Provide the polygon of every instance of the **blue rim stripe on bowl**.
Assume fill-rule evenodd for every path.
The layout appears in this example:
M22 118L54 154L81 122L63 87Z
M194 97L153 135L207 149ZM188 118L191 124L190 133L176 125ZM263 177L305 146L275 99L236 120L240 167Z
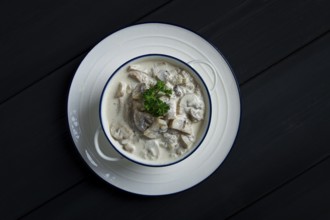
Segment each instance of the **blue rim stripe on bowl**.
M212 116L212 105L210 93L208 88L206 84L202 78L199 74L192 66L185 62L175 57L169 55L163 54L143 54L145 55L138 56L131 59L127 61L118 67L109 78L106 83L103 89L100 97L99 108L99 118L102 130L105 136L113 148L122 156L132 162L135 163L145 166L152 167L163 167L172 165L182 161L191 155L191 154L197 150L204 140L207 134L209 129ZM169 58L177 61L189 67L201 81L204 87L205 87L207 98L208 98L210 107L209 108L209 118L208 123L202 138L200 140L196 147L179 159L173 162L164 164L148 164L140 162L128 157L118 150L112 143L112 142L106 134L104 127L105 126L102 121L101 114L101 108L103 99L102 98L108 85L112 78L113 77L117 74L119 70L127 64L135 60L146 57L150 57L152 56L156 56Z

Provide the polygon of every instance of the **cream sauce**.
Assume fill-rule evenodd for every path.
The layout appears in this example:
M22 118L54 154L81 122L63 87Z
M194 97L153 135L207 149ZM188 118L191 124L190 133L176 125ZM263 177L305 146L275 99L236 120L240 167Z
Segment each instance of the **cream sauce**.
M201 136L201 131L205 126L205 96L193 76L185 70L161 60L155 61L144 60L136 63L127 64L116 73L111 80L105 97L106 113L106 117L109 122L111 137L119 144L115 144L124 150L123 153L134 160L143 161L148 164L151 161L158 164L165 164L170 163L190 152L195 146ZM170 109L166 115L156 118L143 111L143 99L140 97L144 87L141 83L145 83L145 89L155 84L157 80L165 81L167 87L173 90L171 97L163 96L162 100L170 105ZM142 87L142 91L138 89Z

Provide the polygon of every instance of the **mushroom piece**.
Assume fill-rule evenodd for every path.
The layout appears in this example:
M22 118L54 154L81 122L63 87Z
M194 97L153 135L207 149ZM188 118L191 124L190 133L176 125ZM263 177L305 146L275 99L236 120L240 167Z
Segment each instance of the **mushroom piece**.
M171 88L174 85L180 84L184 81L183 80L182 76L178 74L178 73L175 69L169 70L162 69L155 73L156 78L169 84L166 85Z
M154 140L148 140L147 142L146 140L144 154L145 158L147 158L153 160L157 159L159 157L159 153L160 154L158 141Z
M132 78L141 83L145 83L146 85L155 84L156 82L156 80L145 73L138 71L130 71L128 75Z
M195 122L201 121L204 117L204 109L202 109L190 108L189 111L188 115L189 115L192 121Z
M144 83L140 83L136 85L132 92L132 99L137 100L142 98L142 94L146 89L146 84Z
M129 153L133 153L135 151L136 147L136 145L134 143L136 139L136 138L134 135L128 139L125 139L121 141L119 141L122 146L123 150L124 150Z
M188 149L183 148L179 148L174 152L179 156L180 156L184 154L187 150Z
M126 89L126 85L127 87L126 83L120 82L118 85L118 86L117 90L115 94L115 98L119 98L124 96Z
M168 127L166 121L159 118L156 118L153 123L149 128L145 130L143 134L147 137L153 139L158 138L160 137L160 133L163 133L167 131Z
M196 85L195 87L194 80L190 74L184 70L183 70L179 73L182 75L183 79L181 85L182 83L182 88L183 88L185 93L194 93L195 91Z
M187 71L183 70L180 72L180 75L182 75L182 80L183 78L182 83L184 84L188 84L193 82L194 81L192 77Z
M182 86L178 85L175 85L173 88L174 94L178 97L180 97L184 95L184 88L183 90Z
M158 76L159 72L164 71L166 71L168 67L168 64L165 62L158 62L154 64L152 68L153 77L158 77L157 74Z
M123 147L124 150L130 153L133 153L135 149L135 146L131 143L126 143L128 144L124 144Z
M188 149L192 146L195 141L195 136L193 135L182 135L180 136L181 138L182 147Z
M166 144L165 146L171 150L173 149L177 149L179 147L178 140L178 136L174 134L164 133L163 138L164 136L164 140Z
M178 115L173 119L169 120L169 127L176 130L180 131L187 134L192 134L192 129L191 124L187 118L183 115Z
M204 110L205 106L204 103L201 98L195 94L186 94L186 95L182 97L179 101L178 112L180 114L187 114L193 122L197 122L203 119L204 115Z
M167 80L170 76L168 75L170 74L167 70L163 69L160 70L154 73L157 79L161 80L162 81L167 82Z
M175 115L176 117L177 107L177 99L173 98L175 97L162 96L161 95L160 100L164 102L168 105L169 105L169 109L165 115L164 115L167 121L169 119L174 119Z
M186 83L184 88L185 88L186 93L194 93L195 91L195 85L193 83L189 82L190 83Z
M154 117L148 113L144 112L141 112L135 109L133 111L133 120L134 124L139 131L143 132L148 128L150 127L154 120Z
M127 69L128 72L135 71L143 72L144 73L148 74L148 68L144 67L142 66L144 65L136 64L131 64L133 65L129 65Z
M110 133L114 139L118 140L118 141L130 138L133 134L133 132L129 127L124 125L120 123L113 123L110 128Z
M172 85L180 84L183 82L183 78L181 74L180 76L179 73L181 70L172 66L165 62L160 62L156 64L155 64L152 70L154 76L158 79L162 81L170 83ZM166 85L169 87L172 87L168 85Z

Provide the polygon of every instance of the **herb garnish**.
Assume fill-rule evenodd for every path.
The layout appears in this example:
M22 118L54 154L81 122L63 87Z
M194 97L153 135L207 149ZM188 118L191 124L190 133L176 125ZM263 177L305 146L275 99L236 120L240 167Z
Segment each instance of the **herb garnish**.
M158 80L156 84L148 89L143 93L144 107L145 110L149 113L156 117L162 116L166 114L169 109L169 105L164 102L160 99L161 96L166 95L168 96L172 94L172 90L167 88L166 87L164 82L159 80Z

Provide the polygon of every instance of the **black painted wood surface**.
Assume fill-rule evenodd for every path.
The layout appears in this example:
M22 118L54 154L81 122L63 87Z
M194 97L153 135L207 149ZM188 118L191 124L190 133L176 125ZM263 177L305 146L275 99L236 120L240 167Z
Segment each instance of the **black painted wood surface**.
M1 65L0 84L0 145L2 150L0 156L0 219L209 219L330 219L330 167L329 163L330 91L330 2L325 0L269 0L171 1L162 0L148 1L80 1L76 0L60 1L18 1L0 1L0 61ZM230 153L222 165L207 179L191 189L170 196L150 197L140 196L121 191L104 182L88 168L78 154L72 141L67 123L66 106L70 83L78 66L89 50L105 37L123 27L144 22L165 22L188 28L206 38L221 51L232 67L239 82L242 105L242 115L239 134Z

